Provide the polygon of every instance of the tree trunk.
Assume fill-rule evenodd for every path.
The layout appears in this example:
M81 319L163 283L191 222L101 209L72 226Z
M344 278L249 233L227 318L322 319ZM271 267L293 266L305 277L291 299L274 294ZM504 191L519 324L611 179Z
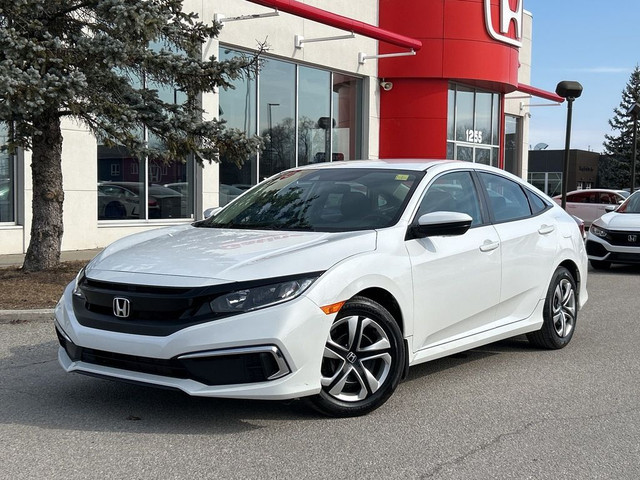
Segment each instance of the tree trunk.
M56 110L51 110L44 114L33 123L35 127L40 133L33 136L32 157L33 195L31 236L23 266L23 271L39 271L57 266L60 261L60 254L63 231L63 205L64 195L62 175L62 139L60 119Z

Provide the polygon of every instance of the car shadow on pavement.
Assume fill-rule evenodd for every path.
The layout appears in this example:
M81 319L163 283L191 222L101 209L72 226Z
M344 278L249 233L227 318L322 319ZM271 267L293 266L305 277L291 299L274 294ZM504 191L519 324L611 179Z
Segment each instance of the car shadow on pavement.
M541 350L531 345L527 340L525 335L520 335L476 348L417 365L410 368L409 373L404 381L409 382L440 373L450 369L456 368L491 357L507 353L517 353L540 352Z
M113 381L75 373L66 374L57 362L58 342L50 341L43 343L9 348L9 355L0 359L0 373L3 379L0 389L0 424L22 424L51 429L143 433L164 433L196 435L224 435L264 428L260 423L266 421L285 421L289 420L324 421L328 420L301 401L269 401L192 397L182 392ZM404 382L424 382L441 372L505 353L535 351L522 336L502 341L412 367Z
M262 401L192 397L182 392L130 384L76 374L66 374L57 362L58 343L54 341L45 343L11 348L8 355L0 359L0 374L2 381L0 388L0 424L22 424L51 429L119 432L160 433L168 432L191 435L212 434L230 434L262 428L252 420L316 420L320 416L300 402Z
M618 275L623 274L636 275L640 273L640 265L628 265L614 264L608 269L595 269L589 264L589 272L597 272L598 274L611 275Z

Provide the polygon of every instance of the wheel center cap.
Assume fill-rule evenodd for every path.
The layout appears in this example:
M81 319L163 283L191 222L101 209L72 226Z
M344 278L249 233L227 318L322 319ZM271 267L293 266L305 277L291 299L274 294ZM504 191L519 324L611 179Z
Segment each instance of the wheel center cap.
M349 352L346 357L347 361L353 364L357 359L357 357L353 352Z

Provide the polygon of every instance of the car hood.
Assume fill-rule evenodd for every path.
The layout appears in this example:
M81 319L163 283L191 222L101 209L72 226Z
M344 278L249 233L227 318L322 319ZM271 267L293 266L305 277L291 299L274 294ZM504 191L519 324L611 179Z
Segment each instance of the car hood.
M593 223L607 229L616 230L640 231L640 214L630 213L623 213L611 212L604 215Z
M115 242L90 262L86 270L87 278L118 283L172 286L199 286L283 276L311 272L324 271L344 259L376 248L376 231L337 233L278 231L237 230L183 226L155 230L134 235Z

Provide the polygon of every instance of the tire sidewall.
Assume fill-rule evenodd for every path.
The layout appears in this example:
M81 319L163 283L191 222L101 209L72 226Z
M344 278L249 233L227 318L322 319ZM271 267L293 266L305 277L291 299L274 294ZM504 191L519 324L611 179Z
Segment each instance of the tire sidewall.
M547 293L544 306L544 321L543 328L549 340L553 343L555 348L562 348L570 342L575 331L577 322L578 294L575 280L568 270L563 267L559 267L554 274ZM553 305L554 293L558 285L564 279L568 280L571 284L575 298L576 306L575 304L576 312L573 327L568 336L564 337L560 337L556 332L553 321Z
M323 390L313 398L313 406L323 413L333 416L357 416L366 414L382 405L393 393L400 381L404 369L406 354L402 332L394 318L383 306L372 300L362 297L355 297L346 303L334 320L332 324L347 316L363 315L373 319L383 328L388 337L392 347L391 351L393 358L391 371L383 384L376 392L365 399L354 402L349 402L338 400Z

